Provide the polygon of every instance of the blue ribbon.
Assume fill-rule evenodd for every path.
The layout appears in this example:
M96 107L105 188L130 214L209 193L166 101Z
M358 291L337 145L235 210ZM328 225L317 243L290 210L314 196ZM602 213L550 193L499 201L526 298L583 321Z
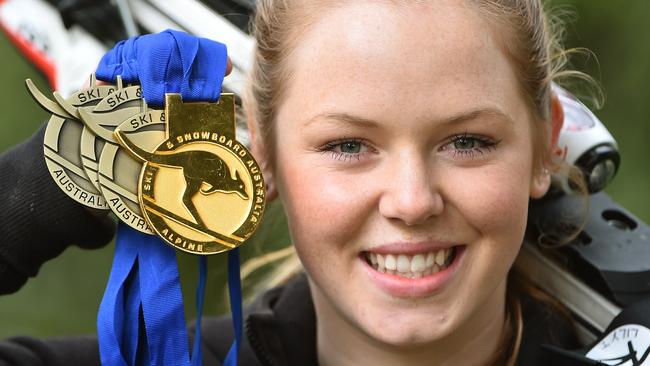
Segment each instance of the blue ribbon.
M192 361L191 366L202 366L201 339L201 322L205 291L205 286L207 275L207 258L202 255L199 259L199 283L197 287L196 297L197 315L195 330L195 335L192 356Z
M139 82L142 87L144 99L152 106L163 106L165 93L180 93L184 101L217 101L221 93L221 87L227 65L227 51L225 45L208 39L191 36L185 33L172 30L167 30L160 33L134 37L117 43L114 48L104 55L99 64L96 73L98 79L114 83L118 75L127 83Z
M181 289L175 251L172 247L166 244L157 236L142 234L139 241L134 241L138 246L138 273L140 277L140 294L150 361L146 365L187 365L189 361L189 354Z
M239 248L235 248L229 252L228 261L228 281L231 311L235 338L231 346L224 362L224 366L236 366L237 364L239 349L241 344L243 319L241 286L240 271L240 263Z
M106 290L98 314L98 333L101 361L103 365L189 365L189 357L181 290L175 251L156 236L144 234L120 223L118 228L113 265ZM147 345L139 342L140 324L143 319L145 327Z
M190 366L184 311L175 251L158 237L144 234L119 223L113 265L105 293L99 310L97 322L101 363L106 366L161 365ZM225 45L177 31L168 30L158 34L139 36L120 42L101 59L96 74L98 79L115 83L118 75L127 83L140 82L145 100L151 106L163 106L165 93L180 93L184 101L218 101L227 63L227 53ZM229 277L230 299L236 336L226 360L226 365L236 365L242 330L241 290L238 249L229 252ZM197 307L197 322L191 362L191 366L198 366L202 363L201 344L201 321L207 271L206 257L199 257L200 272L196 295Z
M126 230L124 223L119 223L118 228L118 233L116 241L114 259L109 279L99 310L97 322L98 336L100 347L100 357L103 365L131 365L135 357L130 354L137 346L137 337L135 339L136 343L133 347L134 335L133 329L125 328L125 318L129 319L131 327L139 322L133 322L133 314L131 310L125 317L123 309L135 301L134 297L138 294L132 294L131 301L126 301L130 289L125 289L129 277L136 263L137 256L136 239L132 235L134 230ZM129 345L125 344L125 338L129 338ZM121 353L123 348L126 354Z

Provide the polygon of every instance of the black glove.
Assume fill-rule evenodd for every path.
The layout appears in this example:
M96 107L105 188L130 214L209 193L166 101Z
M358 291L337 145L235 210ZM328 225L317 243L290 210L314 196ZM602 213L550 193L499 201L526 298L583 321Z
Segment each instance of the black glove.
M101 247L109 242L115 231L115 222L104 212L94 212L71 199L60 190L50 175L44 160L43 150L44 126L27 141L0 155L0 294L15 292L26 282L27 278L35 276L44 262L57 256L71 244L90 249Z

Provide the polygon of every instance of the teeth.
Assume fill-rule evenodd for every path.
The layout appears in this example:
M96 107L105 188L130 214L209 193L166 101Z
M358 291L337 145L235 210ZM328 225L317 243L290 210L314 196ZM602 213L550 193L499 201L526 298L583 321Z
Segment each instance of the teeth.
M410 271L415 273L420 272L425 270L425 260L423 255L419 254L415 255L411 261L411 266Z
M385 264L387 270L392 270L392 271L396 270L397 266L396 265L396 260L394 256L390 254L389 253L386 257Z
M432 252L427 253L426 262L425 266L430 268L431 267L433 266L435 259L435 254Z
M387 255L368 252L366 258L373 268L380 272L396 275L409 278L418 278L434 274L446 268L451 262L451 257L454 249L443 249L426 253L418 254L413 256L402 254L387 254Z
M446 255L445 250L441 250L437 252L435 259L436 265L437 263L440 267L441 266L445 263Z
M399 255L397 258L397 271L401 272L402 273L406 273L410 271L410 267L411 267L409 259L404 255Z
M370 257L371 263L373 266L377 266L378 264L377 255L374 253L370 253Z
M377 260L377 264L378 268L383 269L385 269L385 260L383 255L377 254L376 253Z

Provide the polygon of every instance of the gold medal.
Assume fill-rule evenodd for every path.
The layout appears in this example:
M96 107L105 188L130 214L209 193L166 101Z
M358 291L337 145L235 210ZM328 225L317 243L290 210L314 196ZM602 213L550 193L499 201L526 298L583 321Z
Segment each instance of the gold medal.
M114 129L122 122L129 117L140 112L140 106L142 102L141 91L140 86L129 86L123 89L121 80L118 76L117 88L114 92L107 96L94 106L90 107L78 108L78 114L85 126L80 141L80 149L82 157L83 168L92 184L99 190L101 190L99 182L98 169L99 160L106 142L115 142L112 134Z
M131 155L118 145L110 143L106 143L103 148L99 162L99 183L103 194L110 208L119 219L136 230L150 234L155 234L145 219L141 210L138 195L138 186L139 176L142 169L142 162L134 160ZM155 150L158 145L165 140L165 126L164 111L147 108L143 102L141 112L129 118L119 126L120 131L127 135L130 141L142 149L149 151Z
M203 255L220 253L237 247L253 233L259 223L265 207L265 191L263 178L259 166L247 149L235 139L234 94L222 94L218 103L183 103L179 94L167 94L165 106L166 126L166 139L151 152L141 149L120 127L115 130L116 140L134 156L144 163L140 177L138 197L146 219L157 234L174 247L190 253Z
M59 105L43 95L28 79L27 82L28 89L36 101L44 108L53 114L46 128L44 142L44 153L47 165L51 175L59 187L69 196L75 200L89 207L97 209L108 209L107 204L97 188L92 185L84 171L80 151L80 142L83 126L81 122ZM115 90L114 86L106 85L98 86L93 74L90 81L90 88L76 93L66 100L67 104L74 106L93 105Z

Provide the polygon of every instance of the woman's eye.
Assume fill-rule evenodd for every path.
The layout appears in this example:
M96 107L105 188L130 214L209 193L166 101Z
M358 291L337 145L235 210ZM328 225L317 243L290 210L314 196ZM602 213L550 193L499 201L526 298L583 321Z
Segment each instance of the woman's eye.
M350 154L354 154L359 153L361 149L361 145L359 142L355 141L350 141L348 142L344 142L339 144L338 149L339 149L341 153Z
M473 149L477 147L479 147L478 141L475 139L462 136L463 137L459 137L453 141L454 148L458 150L466 150Z
M369 151L369 147L361 140L353 139L341 140L333 141L320 148L320 151L330 153L332 157L337 160L350 161L351 159L360 160L363 155Z
M478 156L483 155L494 150L500 141L493 140L484 136L478 136L466 134L452 136L449 140L440 150L445 151L451 150L453 157L470 158L474 158Z

